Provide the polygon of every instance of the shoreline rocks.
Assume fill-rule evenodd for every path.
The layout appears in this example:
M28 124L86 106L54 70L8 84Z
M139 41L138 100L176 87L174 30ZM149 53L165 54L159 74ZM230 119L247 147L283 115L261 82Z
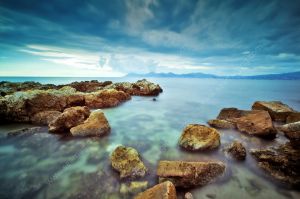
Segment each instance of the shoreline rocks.
M159 178L159 182L170 181L177 187L181 187L186 188L197 186L202 186L207 184L211 182L216 178L224 173L226 167L224 163L220 162L195 162L173 161L160 161L158 165L157 171L157 175Z
M283 132L284 132L285 136L291 140L300 140L300 121L292 123L289 123L278 127L278 129Z
M216 129L208 127L203 125L197 124L190 124L185 127L185 128L179 140L179 145L184 148L190 150L205 150L214 149L220 146L220 136Z
M232 142L228 148L226 148L226 152L227 152L233 157L237 160L241 161L246 159L246 149L241 142L235 140L235 141Z
M126 178L135 178L142 177L146 175L147 169L142 161L141 161L139 153L133 148L131 147L122 146L118 146L112 153L110 158L112 167L120 173L120 177L121 179Z
M156 185L137 195L134 199L177 199L175 186L169 181L167 181Z

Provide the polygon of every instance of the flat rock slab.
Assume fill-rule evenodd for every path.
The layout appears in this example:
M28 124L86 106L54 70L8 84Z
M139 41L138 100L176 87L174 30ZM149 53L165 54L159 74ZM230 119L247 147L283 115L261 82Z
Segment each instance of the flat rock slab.
M177 187L183 187L185 188L205 185L211 182L217 177L223 174L225 170L225 164L221 162L196 162L174 161L160 161L157 169L157 173L160 182L170 181Z
M174 186L172 182L168 181L161 183L139 194L134 198L136 199L177 199L175 186Z
M263 110L268 111L274 121L286 122L287 117L294 111L292 108L285 104L279 101L268 101L270 102L264 101L257 101L252 105L252 109L255 110Z
M185 127L185 128L179 140L179 144L180 146L189 150L203 150L214 149L220 146L220 136L216 129L208 127L204 125L196 124L190 124Z

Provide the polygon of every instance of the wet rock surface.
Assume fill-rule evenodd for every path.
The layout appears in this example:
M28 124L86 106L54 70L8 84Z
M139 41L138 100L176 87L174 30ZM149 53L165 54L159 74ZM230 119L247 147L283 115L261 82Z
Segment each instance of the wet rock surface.
M300 121L300 112L294 112L290 114L289 115L286 120L286 123L292 123Z
M157 171L157 175L160 182L166 181L170 181L177 187L185 187L185 188L197 186L202 186L207 184L215 180L218 176L222 175L225 170L225 164L221 162L195 162L173 161L160 161L158 165Z
M285 104L279 101L268 101L270 102L264 101L257 101L252 105L252 109L255 110L263 110L268 111L273 120L276 121L285 122L288 116L294 111L292 108Z
M263 149L251 149L251 155L258 161L258 166L264 170L276 179L280 181L284 182L293 186L300 186L300 152L299 143L295 145L290 142L287 143L275 148Z
M133 148L131 147L122 146L118 146L112 153L110 158L112 167L120 173L120 178L135 178L142 177L146 175L147 169L142 161L141 161L139 153Z
M284 132L285 136L291 140L300 140L300 121L292 123L289 123L278 127L279 130Z
M185 127L185 128L179 140L179 145L184 148L190 150L205 150L214 149L220 146L220 136L216 129L208 127L203 125L197 124L190 124Z
M177 198L176 194L176 190L175 187L172 182L168 181L161 183L139 194L134 198L137 199L175 199Z
M216 119L211 119L213 120L209 120L208 123L211 126L215 128L226 129L232 129L236 128L235 124L232 122L226 120Z
M108 134L110 131L110 126L103 112L99 110L95 111L93 111L89 116L84 122L84 123L78 125L70 129L71 134L74 136L100 136Z
M241 142L235 140L235 141L231 143L229 147L226 148L226 152L227 152L234 158L238 160L245 160L246 158L246 149Z

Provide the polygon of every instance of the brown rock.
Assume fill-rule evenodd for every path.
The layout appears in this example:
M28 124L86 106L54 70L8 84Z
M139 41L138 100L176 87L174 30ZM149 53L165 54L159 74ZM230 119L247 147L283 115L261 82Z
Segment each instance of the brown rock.
M84 123L74 127L70 129L71 134L74 136L101 136L109 133L110 131L110 127L108 122L103 112L98 110L99 111L93 111L90 115L87 120L84 121Z
M245 160L246 156L246 149L242 144L242 143L238 141L233 141L235 142L232 142L230 146L226 149L227 152L232 155L235 159L240 160Z
M272 101L268 102L264 101L257 101L252 105L252 109L255 110L263 110L268 111L273 120L276 121L285 122L287 118L294 110L287 105L279 101Z
M33 124L42 125L47 125L49 124L58 117L61 113L62 112L56 111L41 111L43 112L39 112L33 115L34 116L30 118L30 119Z
M255 111L257 112L250 113L235 120L236 121L237 129L242 132L245 132L251 135L262 136L272 136L276 135L276 131L274 127L273 126L272 120L268 112L266 111Z
M300 138L300 121L292 123L290 123L283 125L277 128L280 130L284 132L285 136L291 140L299 140Z
M202 150L213 149L219 147L220 143L220 136L216 129L208 127L203 125L197 124L189 124L184 129L179 141L180 146L190 150Z
M67 96L67 103L68 107L79 106L84 106L85 104L85 99L84 94L83 94L78 93L74 94Z
M112 167L120 173L120 178L126 178L128 177L133 178L142 177L146 175L147 169L139 157L139 153L133 148L132 147L118 146L113 152L111 155L110 159L111 161Z
M160 182L166 181L170 181L177 187L184 187L186 188L201 185L199 186L205 185L213 181L217 177L221 175L225 170L225 165L221 162L194 162L172 161L160 161L158 166L157 173Z
M49 124L49 131L52 132L64 132L68 131L73 127L83 123L89 115L90 113L88 107L73 107L63 110L65 111L61 114L54 120Z
M217 119L221 120L225 120L230 121L233 119L235 119L243 116L249 113L251 111L241 110L240 110L236 108L223 108L220 112L218 116L217 115Z
M216 128L225 129L233 129L235 128L235 124L232 122L225 120L215 119L211 119L213 120L209 120L208 123L211 126Z
M289 115L287 118L286 123L292 123L300 121L300 112L294 112L290 114Z
M300 186L300 150L299 145L292 145L291 143L287 143L276 148L273 148L260 150L260 149L251 150L251 153L258 162L258 166L264 170L276 179L285 183L296 186Z
M172 183L172 182L167 181L162 183L161 183L139 194L134 198L136 199L176 199L176 191L175 187Z

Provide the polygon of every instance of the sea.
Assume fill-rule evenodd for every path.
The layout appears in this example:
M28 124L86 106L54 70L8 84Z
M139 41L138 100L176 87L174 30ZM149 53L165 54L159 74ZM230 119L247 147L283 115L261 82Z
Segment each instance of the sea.
M11 199L18 198L38 199L51 198L79 198L122 199L133 198L134 194L129 193L129 180L120 180L118 174L110 165L110 155L117 146L122 145L134 147L139 153L148 170L147 176L133 181L148 181L148 188L158 183L156 168L160 160L207 161L223 161L226 165L226 170L224 174L208 185L187 189L177 189L178 197L182 199L185 192L191 192L195 199L232 199L236 198L251 199L300 199L300 191L275 180L257 166L257 163L249 153L250 149L263 149L284 144L287 140L280 132L274 140L265 140L261 138L250 136L235 130L219 130L221 137L221 144L219 148L213 151L189 152L182 149L178 146L178 141L184 127L189 124L206 124L209 119L216 118L221 109L227 107L235 107L241 109L249 110L254 102L259 100L270 101L282 101L300 112L300 80L240 80L218 79L176 78L147 78L153 82L158 83L163 88L163 92L157 97L145 97L135 96L130 100L116 107L103 109L112 129L109 135L99 138L75 138L48 133L46 127L43 132L12 137L6 136L9 132L34 125L15 123L1 124L0 129L0 199L7 198ZM11 81L15 82L36 81L41 83L64 84L76 81L94 80L120 82L124 81L135 82L139 78L80 78L58 77L0 77L0 81ZM224 150L233 140L239 140L244 144L247 150L247 156L245 161L239 162L231 158Z

